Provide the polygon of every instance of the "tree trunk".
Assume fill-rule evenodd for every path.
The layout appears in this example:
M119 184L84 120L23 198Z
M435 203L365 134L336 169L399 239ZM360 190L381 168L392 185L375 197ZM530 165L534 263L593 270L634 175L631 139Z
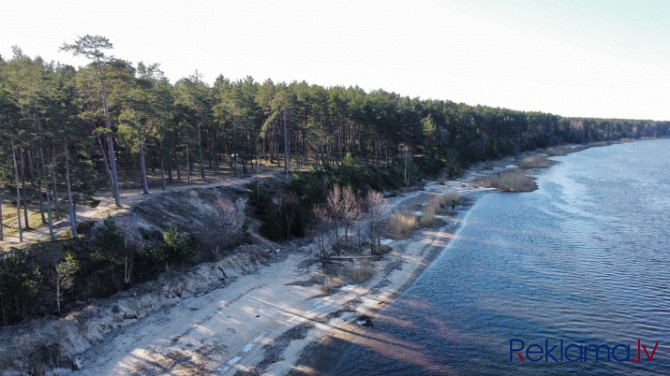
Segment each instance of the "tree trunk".
M3 241L4 239L4 227L2 223L3 214L2 210L3 196L4 189L0 188L0 241Z
M58 271L56 271L56 295L57 309L59 316L61 313L61 303L60 305L61 297L61 292L60 277L58 273Z
M38 177L37 182L38 198L40 211L42 222L43 225L48 223L47 220L45 216L44 202L42 195L42 181L41 177Z
M22 195L23 204L23 208L25 221L24 228L26 229L30 229L29 219L28 212L27 197L25 179L25 158L23 150L20 150L21 175L21 181L23 196Z
M50 171L53 187L53 196L55 208L56 216L57 219L60 219L60 205L58 197L57 188L57 183L55 175L51 172ZM53 163L55 154L55 144L52 148L52 153L50 157L49 158L51 162L52 163Z
M189 147L187 143L186 148L186 157L187 177L187 184L191 185L191 165L189 153Z
M198 124L197 130L198 144L199 159L199 163L201 178L205 179L204 165L204 161L202 147L202 145L201 126Z
M140 160L140 168L141 178L142 182L143 194L149 194L148 183L145 158L144 153L144 145L143 136L141 130L138 130L138 137Z
M37 176L37 193L42 225L48 224L45 216L44 205L42 194L42 182L40 170L38 161L33 159L33 152L29 150L28 154L29 174L31 182L31 186L35 187L34 186L35 182L35 176Z
M97 62L98 66L98 71L100 80L102 97L104 114L105 114L105 121L106 129L110 132L106 135L107 143L108 143L109 161L111 169L111 173L110 175L112 187L112 191L117 207L121 207L116 161L114 151L111 123L109 113L105 83L103 78L102 63L99 59Z
M17 221L18 225L19 241L23 243L23 236L21 220L21 199L19 183L18 168L16 156L16 151L15 146L13 140L13 136L11 139L13 163L15 178L15 182L17 195Z
M289 172L290 174L289 164L290 156L289 158L288 140L288 136L286 120L286 114L284 111L283 116L283 122L284 144L284 154L285 164L286 180L289 180L290 177Z
M213 139L212 145L210 149L211 155L210 168L212 168L214 172L214 175L218 175L219 171L218 154L218 149L219 143L216 141L221 139L221 138L217 131L214 136L214 141Z
M60 219L60 204L57 191L57 183L55 175L52 175L53 193L54 204L56 215L56 219Z
M96 138L100 147L102 158L103 156L103 163L105 171L106 171L110 186L112 190L112 194L114 194L113 191L113 179L111 170L109 166L108 158L103 144L99 134L96 133Z
M72 196L71 185L70 162L69 152L67 144L65 144L64 147L65 160L66 180L67 191L69 211L70 223L74 240L79 238L78 237L76 226L76 210L74 206L74 202Z
M44 190L47 195L47 224L49 227L49 234L51 237L51 241L56 240L56 236L54 235L54 231L53 220L51 212L51 196L49 192L49 181L48 179L44 181ZM51 170L48 170L47 166L44 162L44 151L40 145L40 159L42 162L42 173L46 176L51 174ZM40 195L42 194L40 187Z
M45 182L45 188L47 203L47 223L49 230L51 240L53 241L55 240L55 236L53 228L53 222L52 213L51 206L52 208L49 189L48 183Z
M177 159L177 155L176 146L173 150L173 159L176 171L177 177L177 181L181 181L181 175L179 167L179 160Z
M254 142L256 162L255 171L256 169L256 175L258 175L260 166L259 165L259 152L260 154L259 148L259 144L257 136L254 133Z
M166 190L165 167L164 169L164 152L163 143L164 142L160 141L160 151L161 165L160 169L161 173L161 182L162 190Z

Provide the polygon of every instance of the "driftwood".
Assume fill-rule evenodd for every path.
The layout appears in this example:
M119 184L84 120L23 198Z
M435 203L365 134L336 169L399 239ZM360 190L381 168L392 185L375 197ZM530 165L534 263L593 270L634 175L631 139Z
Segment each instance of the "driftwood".
M325 259L336 260L351 260L360 259L373 258L377 258L380 256L372 255L362 255L360 256L334 256L328 257Z
M321 257L320 260L325 266L325 263L340 263L348 261L348 262L352 262L359 259L378 259L381 257L377 255L367 255L363 256L341 256Z

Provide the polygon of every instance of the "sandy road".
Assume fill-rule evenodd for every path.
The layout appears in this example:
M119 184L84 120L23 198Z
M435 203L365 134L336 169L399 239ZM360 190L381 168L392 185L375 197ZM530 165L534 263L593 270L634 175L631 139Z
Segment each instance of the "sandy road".
M204 374L231 375L239 371L247 371L267 358L265 346L282 345L275 341L290 329L298 327L293 336L298 338L306 333L300 331L323 321L319 316L341 308L344 303L368 291L352 286L333 295L323 296L319 285L303 286L287 283L309 279L305 271L298 266L308 255L294 252L284 260L261 268L257 273L241 276L224 288L214 290L201 296L183 299L175 305L138 321L109 337L81 356L83 370L71 373L78 375L101 375L162 374L179 375Z
M256 179L265 179L277 176L280 172L272 172L241 178L228 178L215 182L203 184L181 185L170 186L165 190L158 188L149 189L150 194L143 194L142 189L134 189L122 190L120 194L122 208L116 207L114 199L110 191L100 191L93 195L94 199L100 200L99 204L93 208L89 206L76 205L76 214L78 223L89 220L96 220L127 211L135 205L148 199L167 192L185 191L196 188L235 187L241 187ZM23 232L23 242L20 242L18 234L7 236L0 244L4 248L14 247L37 242L50 240L50 236L48 226L42 225L39 227ZM55 237L61 236L70 229L69 220L69 214L63 212L60 220L54 219L54 231Z

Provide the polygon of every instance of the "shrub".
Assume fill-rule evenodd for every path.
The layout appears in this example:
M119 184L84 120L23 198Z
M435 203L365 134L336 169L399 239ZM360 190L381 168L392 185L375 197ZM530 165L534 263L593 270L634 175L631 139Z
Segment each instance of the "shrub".
M322 291L326 294L327 294L331 293L334 286L333 285L333 281L332 283L331 277L326 277L322 285Z
M443 223L442 219L435 217L442 203L440 197L431 199L422 209L422 213L418 223L423 227L435 226Z
M529 192L538 188L534 179L523 174L522 170L509 170L486 178L480 181L481 186L486 187L499 189L508 192Z
M551 160L547 159L547 157L542 155L532 155L534 156L529 156L520 161L519 166L521 168L543 168L551 166L553 164Z
M451 191L441 196L441 203L445 205L446 206L451 206L453 202L454 204L462 201L462 199L459 193L455 191Z
M545 153L549 156L563 156L568 154L567 148L563 147L549 147L545 149Z
M92 250L90 257L94 264L94 268L98 273L103 274L109 272L113 273L113 269L119 265L129 250L125 247L125 239L124 234L112 217L109 216L103 220L102 225L94 233L92 244Z
M354 283L362 283L371 279L374 274L374 267L370 262L364 261L361 265L353 270L352 275L352 279Z
M250 190L249 199L249 204L255 208L255 213L260 216L264 215L270 210L273 205L273 201L274 191L273 189L257 180L249 183L246 187Z
M192 236L186 232L179 232L176 227L170 227L163 235L163 240L155 246L153 254L156 259L170 265L179 265L191 259L195 256L196 252L195 242Z
M285 233L283 229L282 224L281 215L278 207L276 206L271 206L266 209L267 211L262 217L262 223L259 229L260 233L265 237L269 239L274 241L278 240L283 239Z
M89 206L92 208L93 208L97 207L100 203L101 201L97 199L96 199L89 195L90 196L86 196L81 202L80 200L80 204Z
M18 251L3 257L0 261L0 309L0 319L3 325L11 323L17 322L30 315L38 305L37 299L42 281L42 275L39 269L34 265L30 263L25 253Z
M411 213L403 212L396 212L390 216L388 224L388 228L392 235L399 237L407 237L411 232L417 228L418 222L417 216Z

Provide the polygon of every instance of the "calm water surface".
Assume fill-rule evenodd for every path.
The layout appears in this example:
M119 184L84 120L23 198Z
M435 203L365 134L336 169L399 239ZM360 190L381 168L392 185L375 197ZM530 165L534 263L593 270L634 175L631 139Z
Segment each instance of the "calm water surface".
M380 314L366 334L368 341L356 343L333 343L332 355L319 360L316 366L322 374L343 375L432 375L436 374L477 375L483 374L500 375L574 374L587 375L670 375L670 207L670 140L652 140L592 149L555 159L562 162L538 175L539 191L521 194L489 193L480 198L469 213L457 236L409 289ZM637 358L638 338L651 356L655 342L659 343L651 362L641 349L641 362L631 362L625 348L618 346L615 356L626 361L606 361L605 351L597 363L592 349L586 362L560 361L560 340L565 345L630 345L630 358ZM510 339L521 339L526 347L532 344L559 346L550 353L559 361L522 362L515 353L510 360ZM579 358L579 349L572 347L567 356Z

